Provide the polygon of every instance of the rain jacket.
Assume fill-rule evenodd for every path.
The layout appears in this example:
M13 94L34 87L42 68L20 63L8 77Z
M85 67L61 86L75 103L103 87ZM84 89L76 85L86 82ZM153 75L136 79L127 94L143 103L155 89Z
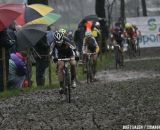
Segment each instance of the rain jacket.
M10 59L12 63L13 61L16 66L16 73L18 76L22 76L26 75L27 70L25 61L27 60L19 53L17 51L16 53L12 53Z

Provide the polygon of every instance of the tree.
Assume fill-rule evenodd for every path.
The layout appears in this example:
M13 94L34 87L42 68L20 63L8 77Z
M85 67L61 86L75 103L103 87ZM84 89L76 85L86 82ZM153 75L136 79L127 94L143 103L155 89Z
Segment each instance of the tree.
M103 54L106 50L106 38L108 33L107 30L105 16L106 18L105 9L105 0L96 0L95 9L96 15L102 19L99 21L101 25L102 39L102 41L100 47L102 49L100 49Z
M146 4L146 0L141 0L142 6L143 16L147 16L147 9Z
M108 27L110 27L112 20L112 12L113 6L116 0L106 0L107 13L108 19Z
M125 19L125 0L121 0L120 7L120 21L124 27Z
M105 0L96 0L96 5L95 3L96 9L95 8L97 16L101 18L105 18L106 17L105 12Z

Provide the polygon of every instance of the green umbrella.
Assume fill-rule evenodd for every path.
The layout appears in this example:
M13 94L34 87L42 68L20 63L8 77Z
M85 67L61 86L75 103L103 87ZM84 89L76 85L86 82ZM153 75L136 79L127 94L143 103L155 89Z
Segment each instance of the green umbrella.
M60 14L52 13L48 13L48 14L42 17L32 21L28 23L27 24L27 25L36 24L44 24L49 26L56 22L56 21L60 19L61 15Z

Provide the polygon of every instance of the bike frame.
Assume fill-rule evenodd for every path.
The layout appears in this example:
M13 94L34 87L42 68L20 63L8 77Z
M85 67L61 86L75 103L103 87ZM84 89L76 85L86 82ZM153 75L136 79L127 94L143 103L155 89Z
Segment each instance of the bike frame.
M91 83L93 80L93 75L95 74L93 74L95 70L93 69L95 69L93 65L93 60L92 56L96 54L97 53L86 53L87 57L86 61L86 65L87 73L86 72L87 76L87 83Z
M71 76L70 65L70 61L76 58L64 58L62 59L58 59L58 61L63 61L64 63L64 80L63 78L64 82L64 87L66 92L65 93L67 102L70 103L71 101Z
M132 40L134 39L129 38L125 39L127 40L128 48L128 54L130 59L131 57L135 56L135 51L134 44L136 43L132 43L133 41Z
M122 53L120 49L121 49L120 45L117 44L115 45L114 46L115 60L115 64L117 70L118 68L118 64L120 67L123 63L123 57Z

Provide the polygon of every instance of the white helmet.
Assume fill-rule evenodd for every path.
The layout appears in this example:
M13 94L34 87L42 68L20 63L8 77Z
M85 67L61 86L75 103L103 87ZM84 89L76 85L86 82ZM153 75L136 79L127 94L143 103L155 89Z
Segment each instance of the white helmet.
M95 22L95 26L98 27L100 26L100 22Z
M58 46L61 46L63 41L63 33L56 31L54 35L54 40Z

